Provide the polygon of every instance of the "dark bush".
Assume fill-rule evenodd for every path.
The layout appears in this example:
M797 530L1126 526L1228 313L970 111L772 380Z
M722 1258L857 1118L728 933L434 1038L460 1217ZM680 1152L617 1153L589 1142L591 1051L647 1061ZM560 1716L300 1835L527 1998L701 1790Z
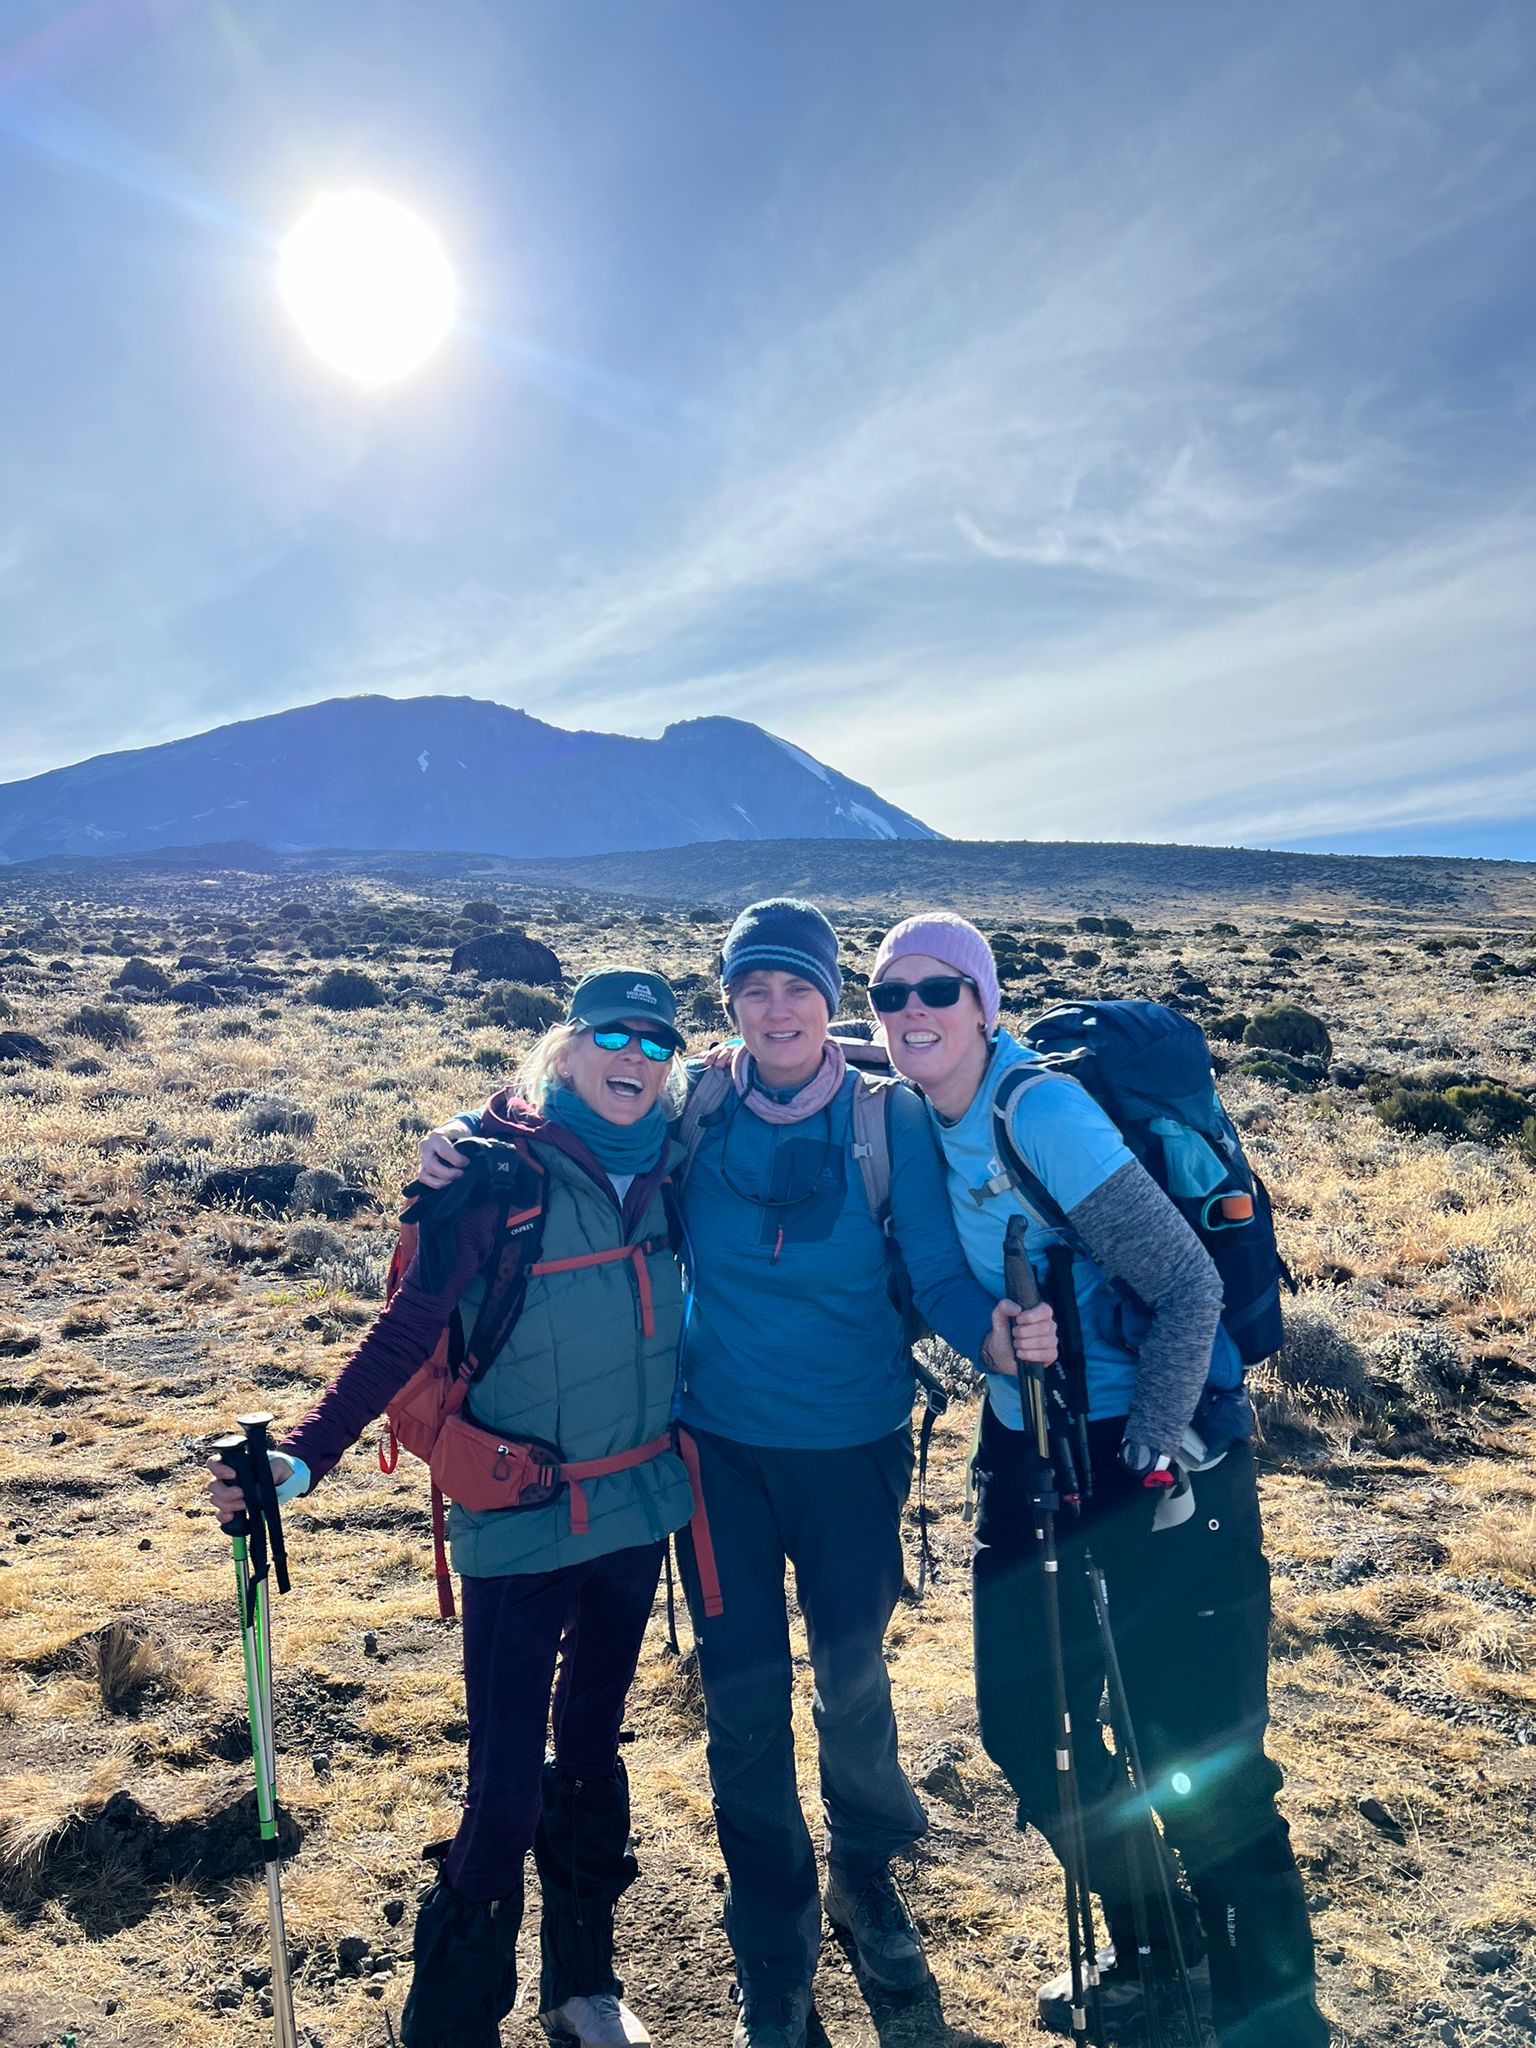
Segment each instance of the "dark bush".
M1105 930L1105 923L1101 917L1091 915L1080 916L1075 920L1074 927L1077 932L1088 934L1102 934Z
M172 978L162 967L140 956L130 957L112 982L113 988L137 990L150 995L164 995L172 985Z
M1210 928L1212 935L1227 936L1239 936L1239 928L1236 924L1226 921L1219 921L1212 924Z
M52 1065L55 1057L53 1050L41 1039L30 1033L18 1031L0 1031L0 1060L17 1060L44 1067Z
M1131 921L1123 917L1106 915L1101 921L1103 932L1107 935L1121 938L1134 936L1134 927Z
M351 1011L381 1006L388 1001L386 990L371 975L354 969L333 969L324 976L311 993L311 1001L332 1011Z
M1431 937L1420 941L1420 950L1430 956L1443 956L1446 951L1446 945L1444 941L1438 938Z
M1420 1134L1467 1135L1467 1120L1446 1095L1435 1091L1396 1086L1380 1096L1375 1105L1379 1118L1391 1128L1413 1131Z
M1532 1103L1526 1096L1510 1088L1491 1083L1472 1086L1452 1086L1445 1090L1446 1098L1465 1119L1470 1135L1485 1142L1493 1143L1516 1137L1532 1114Z
M501 924L503 914L500 907L493 902L485 900L474 900L463 905L459 913L461 918L479 926L489 926Z
M1074 950L1070 956L1072 963L1080 968L1089 969L1102 964L1102 955L1091 949L1084 948Z
M125 1008L87 1005L78 1010L66 1023L65 1030L88 1038L104 1046L120 1046L131 1042L141 1035L142 1027L137 1017Z
M547 992L517 982L500 982L487 985L483 999L483 1021L509 1028L541 1033L561 1018L563 1011L557 999Z
M1049 960L1060 960L1067 957L1068 948L1059 941L1043 938L1036 941L1035 951L1041 958Z
M1263 1007L1251 1017L1243 1033L1243 1044L1254 1047L1266 1047L1300 1056L1311 1056L1326 1061L1332 1057L1331 1037L1323 1021L1297 1004L1277 1003Z
M309 923L314 921L316 914L312 906L296 900L285 903L278 908L276 915L281 921L295 923Z
M1241 1012L1219 1017L1206 1024L1205 1028L1207 1037L1217 1041L1234 1043L1241 1042L1250 1019Z

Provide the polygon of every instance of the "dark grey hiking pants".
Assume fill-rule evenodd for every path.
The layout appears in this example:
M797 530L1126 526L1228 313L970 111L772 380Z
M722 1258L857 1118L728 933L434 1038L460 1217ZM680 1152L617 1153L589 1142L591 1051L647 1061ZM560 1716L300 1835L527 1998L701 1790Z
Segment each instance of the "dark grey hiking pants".
M1109 1587L1112 1624L1143 1761L1166 1838L1176 1848L1199 1910L1211 1967L1213 2011L1222 2048L1323 2048L1331 2036L1315 2002L1313 1946L1303 1888L1276 1800L1283 1776L1265 1750L1270 1599L1251 1446L1234 1443L1223 1462L1193 1478L1195 1512L1183 1525L1153 1535L1147 1494L1129 1485L1115 1458L1122 1424L1091 1426L1095 1495L1086 1532ZM979 1499L974 1570L976 1679L982 1742L1018 1794L1020 1824L1034 1823L1060 1851L1061 1828L1040 1563L1027 1501L1027 1441L987 1411L976 1464ZM1060 1601L1077 1770L1086 1826L1090 1875L1120 1955L1135 1954L1135 1895L1143 1894L1155 1946L1163 1928L1148 1840L1128 1797L1125 1776L1100 1739L1097 1719L1105 1672L1082 1560L1083 1534L1064 1513L1058 1520Z
M714 1811L729 1881L726 1926L742 1981L759 1990L810 1983L820 1949L821 1911L815 1853L798 1798L791 1719L792 1665L785 1588L785 1563L792 1564L811 1657L828 1862L842 1881L857 1886L925 1832L927 1818L901 1767L882 1641L904 1580L900 1519L912 1475L911 1432L905 1428L873 1443L842 1450L762 1449L698 1433L702 1479L723 1598L722 1614L705 1618L688 1541L682 1540L684 1579L699 1643Z

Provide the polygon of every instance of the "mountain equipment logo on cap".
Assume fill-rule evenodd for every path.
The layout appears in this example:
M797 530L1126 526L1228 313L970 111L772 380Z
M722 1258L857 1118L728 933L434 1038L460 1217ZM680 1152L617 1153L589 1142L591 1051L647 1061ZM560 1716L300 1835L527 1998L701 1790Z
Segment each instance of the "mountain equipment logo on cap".
M654 1007L658 999L654 990L645 983L637 982L625 991L626 999L644 1002Z

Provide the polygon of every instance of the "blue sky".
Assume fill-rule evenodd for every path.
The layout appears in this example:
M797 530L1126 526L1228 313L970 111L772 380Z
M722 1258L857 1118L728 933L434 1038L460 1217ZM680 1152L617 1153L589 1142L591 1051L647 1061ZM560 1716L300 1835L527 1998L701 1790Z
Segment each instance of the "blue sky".
M494 696L559 724L644 733L711 710L754 718L955 835L1162 839L1536 856L1536 148L1536 11L1518 4L1032 0L685 0L9 0L0 19L0 620L1 778L341 693ZM435 225L461 281L461 328L422 372L385 392L359 393L307 352L274 290L276 242L320 191L379 189Z

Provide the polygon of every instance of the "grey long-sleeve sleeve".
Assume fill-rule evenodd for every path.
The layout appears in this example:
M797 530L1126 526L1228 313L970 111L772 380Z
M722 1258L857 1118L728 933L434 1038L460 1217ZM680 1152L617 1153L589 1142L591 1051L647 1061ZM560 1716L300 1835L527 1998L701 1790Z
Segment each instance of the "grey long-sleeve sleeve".
M1206 1382L1224 1297L1218 1271L1188 1223L1142 1165L1131 1160L1066 1214L1074 1234L1104 1272L1133 1291L1149 1313L1150 1323L1140 1345L1136 1385L1126 1429L1127 1439L1151 1446L1155 1454L1174 1455Z

